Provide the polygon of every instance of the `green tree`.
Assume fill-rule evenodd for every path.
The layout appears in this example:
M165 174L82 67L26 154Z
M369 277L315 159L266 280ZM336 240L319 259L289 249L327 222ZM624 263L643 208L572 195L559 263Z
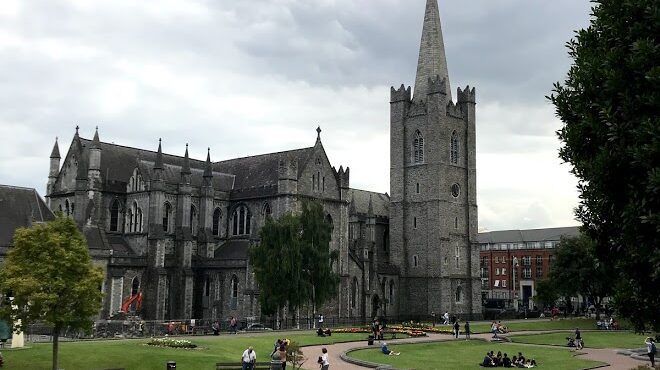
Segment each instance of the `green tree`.
M562 237L559 245L555 253L555 260L551 267L548 284L554 287L557 294L564 296L574 296L578 294L588 298L594 305L598 314L601 309L603 299L611 294L613 282L615 278L611 270L596 257L596 242L584 234L576 237Z
M541 304L544 307L553 306L560 296L558 291L552 281L545 279L538 282L536 289L536 296L534 297L534 301Z
M97 314L101 306L102 294L99 288L104 280L101 269L92 265L85 240L73 221L69 218L59 215L56 219L45 224L38 224L28 228L21 228L16 231L14 237L14 247L8 252L7 257L0 271L0 285L5 292L10 292L14 298L11 304L7 302L0 307L0 316L14 323L14 330L23 331L27 325L36 321L44 322L52 327L53 339L53 369L58 369L59 336L63 329L68 328L87 330L91 329L92 317Z
M268 315L276 313L279 308L286 306L293 310L309 303L321 305L333 297L336 292L339 278L332 270L332 261L337 260L337 251L330 251L330 244L332 225L325 220L322 206L315 202L303 202L301 215L286 214L277 220L268 219L260 231L260 243L250 249L250 257L260 289L259 298L262 312Z
M580 203L576 210L577 217L583 224L585 232L597 241L597 255L602 262L614 267L617 277L614 295L616 308L621 315L628 318L639 331L649 324L656 330L660 330L660 317L657 313L660 306L660 142L660 64L660 47L657 42L660 32L660 3L655 0L595 0L589 28L576 31L575 37L566 44L573 63L563 84L556 83L550 98L564 126L557 132L562 144L559 154L561 158L572 165L572 172L579 179Z

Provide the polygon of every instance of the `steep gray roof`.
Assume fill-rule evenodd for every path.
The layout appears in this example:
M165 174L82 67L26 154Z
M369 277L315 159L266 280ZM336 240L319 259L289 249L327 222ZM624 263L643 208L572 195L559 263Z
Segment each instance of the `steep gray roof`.
M214 251L214 256L217 259L248 259L248 250L250 244L248 240L241 239L239 240L230 240L224 243Z
M369 201L371 196L372 201L373 215L389 217L389 207L390 199L387 194L350 188L348 192L348 199L354 202L355 212L360 213L367 214L369 209Z
M298 176L299 176L306 162L313 153L313 147L259 155L216 162L213 165L214 170L224 173L232 174L236 176L234 185L234 189L242 189L277 185L279 165L280 161L297 161L298 167Z
M20 227L29 227L35 222L44 222L52 220L55 218L53 214L48 208L45 202L39 195L35 189L5 185L0 185L0 246L9 246L13 244L12 241L15 230Z
M522 242L547 241L558 241L561 236L579 236L579 227L559 227L557 228L531 229L523 230L511 230L495 231L480 233L478 235L478 243L499 243Z

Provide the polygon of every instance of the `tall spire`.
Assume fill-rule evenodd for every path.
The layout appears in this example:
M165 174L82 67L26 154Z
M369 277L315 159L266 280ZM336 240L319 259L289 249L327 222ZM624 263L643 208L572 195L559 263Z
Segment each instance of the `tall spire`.
M98 131L98 126L96 126L96 128L95 132L91 146L91 148L100 148L100 141Z
M51 158L57 158L57 159L61 158L60 155L58 143L58 138L56 137L55 143L52 150L50 157Z
M186 148L184 158L183 165L181 170L181 174L185 174L190 175L191 173L189 156L188 151L188 144L186 144Z
M207 157L205 165L205 169L203 175L204 178L211 178L212 176L212 166L210 158L210 148L208 148L207 151Z
M426 95L428 91L428 78L434 79L439 75L441 79L446 77L446 89L448 98L451 100L451 89L449 79L443 39L438 7L437 0L427 0L421 40L415 83L413 95L413 100L417 101L421 100L426 101Z
M156 156L155 164L154 165L154 169L162 169L164 168L163 163L163 156L162 151L161 140L159 137L159 141L158 150Z

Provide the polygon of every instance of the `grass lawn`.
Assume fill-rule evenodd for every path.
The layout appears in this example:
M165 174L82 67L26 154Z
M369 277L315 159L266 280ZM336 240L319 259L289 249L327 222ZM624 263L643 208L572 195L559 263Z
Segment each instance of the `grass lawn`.
M536 320L502 320L502 324L508 327L510 331L533 331L554 330L569 329L574 330L577 326L583 330L596 329L596 319L578 318L573 318L571 319L563 319L552 321L550 319ZM490 332L490 323L479 323L471 325L471 332L480 333ZM464 322L461 322L461 330L462 332Z
M606 331L586 332L582 331L582 337L586 347L595 348L628 348L645 347L644 341L647 335L641 335L626 331ZM566 336L573 336L573 333L561 332L563 333L553 333L533 335L529 335L511 336L510 339L514 342L520 343L543 344L548 344L552 345L565 346L567 341Z
M490 343L474 340L472 341L453 341L429 343L392 345L390 349L401 353L401 356L387 356L381 353L380 348L367 349L350 352L349 356L358 359L381 364L387 364L397 368L416 369L481 369L479 365L488 351L507 353L511 357L519 352L523 353L526 357L535 359L539 365L538 369L571 370L589 368L600 365L601 363L574 357L572 352L566 349L533 347L506 343Z
M328 337L318 337L315 332L307 332L286 332L213 336L181 337L181 339L188 339L204 349L187 350L155 347L144 345L149 339L66 342L60 342L60 368L66 370L92 370L114 368L163 370L167 361L175 361L180 369L215 369L215 362L239 362L242 353L249 345L254 347L259 361L267 360L277 338L287 338L302 345L327 344L342 342L364 340L367 334L362 333L338 333ZM26 370L51 369L52 343L40 343L38 344L28 344L31 348L15 350L2 350L5 361L5 368Z

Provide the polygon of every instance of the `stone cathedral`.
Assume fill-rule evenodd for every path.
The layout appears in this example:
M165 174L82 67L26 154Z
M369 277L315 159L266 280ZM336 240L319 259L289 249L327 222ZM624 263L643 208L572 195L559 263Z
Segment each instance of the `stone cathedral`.
M465 318L481 317L477 235L475 132L475 88L458 88L453 101L445 54L437 0L427 0L414 87L391 88L390 111L390 195L351 188L349 167L333 166L322 145L320 127L312 147L213 162L210 151L204 161L189 158L187 147L176 156L160 141L152 149L139 149L102 141L97 128L92 140L81 137L77 129L62 164L57 140L52 151L46 196L50 208L74 218L85 235L94 262L105 270L103 309L99 317L109 317L117 313L126 299L141 293L143 301L141 316L146 319L225 319L230 316L260 317L259 292L248 256L249 247L259 242L259 230L267 218L298 211L303 199L314 198L323 205L327 221L333 225L331 248L339 251L339 263L334 266L342 280L335 299L321 310L328 317L367 319L378 316L420 317L447 311Z

